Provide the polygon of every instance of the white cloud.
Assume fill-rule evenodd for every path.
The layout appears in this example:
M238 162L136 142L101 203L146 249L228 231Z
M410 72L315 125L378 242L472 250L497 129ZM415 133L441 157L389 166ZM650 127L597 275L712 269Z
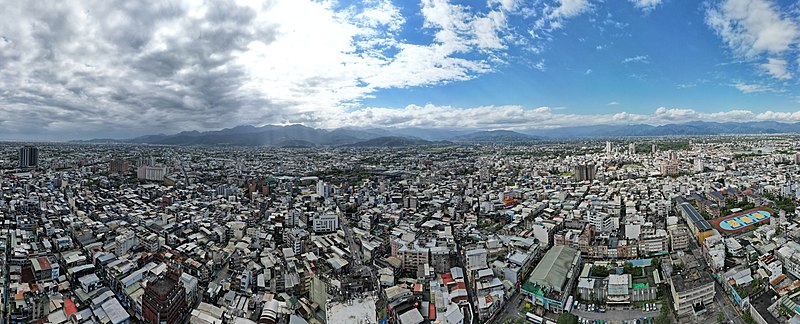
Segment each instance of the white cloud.
M237 3L212 0L202 2L165 2L119 6L107 1L67 1L52 5L24 1L5 4L3 11L14 18L0 21L0 135L28 131L30 122L41 126L35 131L45 134L77 134L121 137L161 131L167 127L176 130L207 130L243 124L290 123L313 123L361 106L360 102L381 89L434 85L471 79L490 70L500 61L509 40L507 18L511 10L520 9L519 0L491 0L486 7L467 8L442 0L424 0L419 8L423 18L422 32L434 36L431 43L412 43L400 36L403 31L421 26L410 26L391 0L372 0L343 8L330 1L294 0Z
M609 106L621 105L620 104L620 102L616 101L612 101L606 104Z
M686 108L675 108L659 107L651 114L640 114L625 112L602 114L579 114L557 113L558 109L548 107L528 108L514 105L502 106L485 106L469 108L461 108L450 106L439 106L429 104L422 106L410 105L400 109L369 107L338 116L333 120L329 121L331 126L343 124L358 126L411 127L436 128L508 129L537 129L567 126L644 124L659 125L697 121L724 122L736 122L745 120L800 121L800 112L772 112L756 113L749 110L735 109L726 111L706 113Z
M797 24L785 15L778 6L766 0L727 0L708 10L706 14L706 22L736 54L746 57L752 58L764 53L778 54L789 50L800 34Z
M761 120L781 121L788 122L795 122L800 121L800 111L792 112L781 112L765 111L767 112L760 113L755 116L756 119Z
M787 67L787 61L783 59L775 58L769 58L767 63L761 64L761 67L769 74L773 77L778 79L785 80L791 79L792 75L789 71Z
M500 4L502 9L506 11L511 11L517 9L519 2L519 0L489 0L490 5L491 4L498 3Z
M592 73L593 72L592 69L587 69L584 73L584 75L588 75Z
M752 93L769 92L782 92L782 90L777 90L765 85L759 84L754 84L741 82L737 82L731 85L743 93L748 94Z
M569 18L577 15L582 13L586 11L591 7L588 0L559 0L559 6L552 12L551 16L554 18Z
M590 10L592 7L588 0L557 0L555 5L545 4L542 9L542 12L534 24L534 29L529 32L534 33L534 37L539 37L538 32L548 33L547 32L562 28L565 19L572 18Z
M624 64L631 63L639 63L648 64L649 62L649 57L646 55L640 55L638 56L625 58L620 62Z
M540 61L533 65L534 68L542 72L546 71L546 67L544 59L540 60Z
M658 5L662 3L662 0L629 0L630 2L634 4L635 7L644 11L647 12L651 11L657 7Z

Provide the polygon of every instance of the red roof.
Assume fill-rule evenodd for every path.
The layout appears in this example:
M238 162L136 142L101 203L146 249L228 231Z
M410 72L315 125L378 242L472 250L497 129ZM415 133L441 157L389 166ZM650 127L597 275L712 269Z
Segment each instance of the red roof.
M458 289L466 289L466 286L464 282L462 281L458 281L455 286L451 288L451 292Z
M66 316L68 317L77 311L77 309L75 305L70 298L64 300L64 311Z
M46 257L40 257L36 259L39 263L42 270L50 270L51 268L49 261Z
M430 303L429 306L429 314L428 319L432 321L434 321L436 318L436 312L435 305L432 303Z

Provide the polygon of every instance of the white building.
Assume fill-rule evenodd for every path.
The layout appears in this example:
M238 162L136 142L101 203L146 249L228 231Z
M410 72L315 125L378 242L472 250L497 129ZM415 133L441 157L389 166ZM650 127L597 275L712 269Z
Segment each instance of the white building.
M488 250L481 248L473 249L466 252L466 265L468 270L473 270L477 269L486 268L487 266Z
M334 213L330 212L325 212L327 213L315 214L312 219L312 224L314 232L319 233L327 233L334 232L339 229L339 220L338 216Z
M137 172L137 177L139 180L156 181L163 181L165 175L167 171L166 166L151 166L143 165L138 167Z

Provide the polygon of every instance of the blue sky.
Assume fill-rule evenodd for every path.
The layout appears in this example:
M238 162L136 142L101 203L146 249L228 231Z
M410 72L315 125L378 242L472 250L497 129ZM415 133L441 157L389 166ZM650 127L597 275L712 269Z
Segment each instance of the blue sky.
M276 0L272 1L174 0L120 6L105 0L72 1L49 4L25 1L4 3L4 12L16 19L0 19L0 139L49 139L134 136L156 133L218 129L240 125L302 124L314 127L410 127L514 130L600 124L662 124L695 121L770 121L800 122L800 3L774 0L616 0Z
M493 71L479 75L470 80L431 86L382 90L375 93L373 98L364 101L365 105L400 107L410 104L423 105L427 103L465 107L493 105L553 106L567 112L586 114L602 112L626 112L648 114L659 107L681 107L709 113L733 109L747 109L755 111L797 111L798 105L797 81L776 79L759 68L760 60L740 58L729 48L706 22L707 10L714 2L664 1L651 10L643 11L630 2L611 1L607 3L594 3L590 10L565 22L563 27L551 33L551 39L543 42L541 51L533 53L528 46L509 45L507 61L494 66ZM406 5L403 11L409 17L404 28L414 31L404 34L410 42L427 42L430 38L426 29L418 27L423 24L418 5ZM511 29L525 30L530 22L522 17L513 17ZM736 88L737 83L763 86L763 91L746 92ZM790 3L775 3L775 7L784 10L791 8ZM797 48L793 47L787 56L797 58ZM464 6L476 2L463 1ZM538 68L534 65L544 63Z

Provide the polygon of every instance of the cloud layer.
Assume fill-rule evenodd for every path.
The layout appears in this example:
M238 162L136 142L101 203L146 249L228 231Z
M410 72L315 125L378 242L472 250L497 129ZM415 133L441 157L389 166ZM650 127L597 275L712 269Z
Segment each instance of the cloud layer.
M792 79L792 74L787 67L787 62L783 57L795 53L800 34L800 28L790 15L775 4L766 0L724 0L709 9L706 14L706 22L736 56L751 61L762 61L761 68L774 78L781 80Z
M43 134L105 134L113 136L186 129L210 129L240 124L303 123L313 125L332 122L380 89L428 86L472 79L504 63L504 50L510 42L541 43L529 35L508 28L509 15L539 17L551 30L587 9L587 1L563 0L544 8L524 7L517 0L491 0L483 7L472 8L442 0L421 0L418 10L423 19L423 26L407 26L399 8L389 0L370 0L356 6L344 6L334 1L286 0L259 3L248 1L162 1L157 4L100 0L96 1L64 1L57 4L21 1L3 3L6 19L0 20L0 130L7 137ZM429 42L409 41L399 35L406 28L420 28L433 39Z
M124 137L153 133L216 129L244 124L278 124L299 123L319 127L338 127L351 125L498 128L545 127L607 123L659 123L727 116L671 109L649 115L620 112L594 115L560 114L551 109L520 106L462 107L402 104L398 107L368 107L363 102L383 90L436 86L469 80L495 71L524 55L534 73L547 71L551 61L535 55L545 51L556 35L563 35L570 19L597 12L604 3L585 0L493 0L459 4L451 0L422 0L418 3L383 0L358 1L356 6L332 0L210 1L173 0L145 3L125 1L70 0L51 3L32 1L0 1L6 18L0 20L0 138L63 139L103 136ZM781 81L792 80L796 59L789 56L799 39L798 25L765 0L727 0L708 9L706 22L737 55L758 62L759 72ZM648 12L666 5L658 0L633 0L626 4ZM753 83L737 83L736 87L747 93L771 91L769 87ZM649 55L625 57L619 64L649 63ZM598 67L581 69L587 79L603 72ZM766 115L749 112L755 118L785 118L777 112ZM421 18L411 25L408 11ZM425 37L407 37L410 31Z
M375 125L383 125L389 127L454 128L495 129L532 129L592 125L626 125L639 124L660 125L693 121L726 122L761 121L800 122L800 112L780 112L768 111L759 113L748 110L737 109L723 112L706 113L687 108L673 108L659 107L650 114L639 114L624 112L597 114L579 114L559 113L560 109L548 107L528 108L514 105L500 106L487 106L467 108L448 106L438 106L429 104L424 106L410 105L400 109L379 108L373 107L358 110L342 116L346 125L369 127ZM611 102L607 105L618 105L618 102Z

